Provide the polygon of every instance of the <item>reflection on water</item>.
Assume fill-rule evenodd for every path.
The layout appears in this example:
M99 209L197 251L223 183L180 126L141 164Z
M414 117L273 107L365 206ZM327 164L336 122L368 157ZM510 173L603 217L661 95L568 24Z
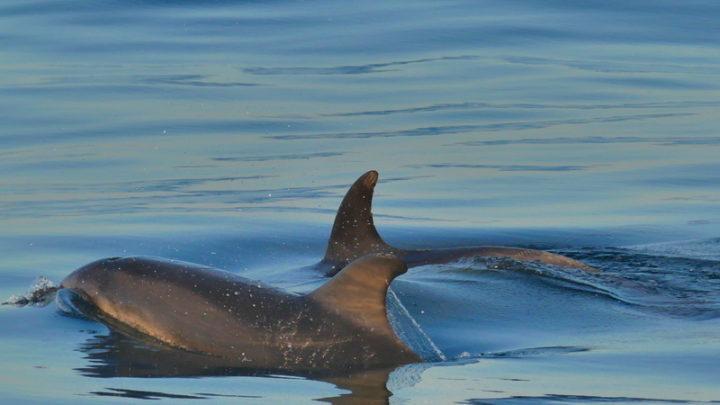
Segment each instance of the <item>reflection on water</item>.
M145 342L140 342L116 333L105 335L98 335L91 338L80 346L80 351L84 353L89 365L77 370L86 376L100 378L127 377L156 378L183 377L226 377L249 376L272 378L281 378L287 371L239 368L231 365L224 359L152 345ZM334 398L326 398L322 400L334 404L386 404L391 394L386 387L389 375L394 369L381 369L346 374L342 373L336 374L293 374L297 376L328 382L344 390L348 390L350 394L342 394ZM118 388L108 388L104 391L94 392L90 394L101 396L119 396L143 399L173 398L194 399L210 399L220 394L195 393L191 395L142 391ZM235 394L223 396L238 398L261 398L255 395Z

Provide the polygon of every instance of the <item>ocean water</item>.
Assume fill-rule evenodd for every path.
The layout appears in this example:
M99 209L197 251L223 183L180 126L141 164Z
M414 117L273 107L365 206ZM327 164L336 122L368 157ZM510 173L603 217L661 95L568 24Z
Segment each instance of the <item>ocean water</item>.
M399 334L428 358L428 362L334 378L292 375L212 375L112 334L100 324L59 314L54 304L41 308L0 305L0 396L3 404L138 403L146 399L177 403L493 404L720 403L720 45L720 3L709 0L600 1L506 0L429 2L98 0L67 2L52 0L0 1L0 299L24 293L40 275L57 282L73 270L100 257L130 255L162 256L211 265L300 292L324 282L309 266L321 259L337 206L349 184L368 169L380 171L374 206L376 224L388 243L408 249L494 244L544 249L574 257L603 270L598 274L479 257L413 269L393 283L389 308Z

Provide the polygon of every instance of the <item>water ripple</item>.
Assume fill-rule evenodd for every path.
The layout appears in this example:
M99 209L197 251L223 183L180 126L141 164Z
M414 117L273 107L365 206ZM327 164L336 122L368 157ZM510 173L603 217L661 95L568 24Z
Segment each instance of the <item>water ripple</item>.
M605 110L616 109L620 110L629 109L683 109L701 107L715 107L720 106L720 101L706 100L708 101L692 101L658 102L603 104L555 104L533 103L502 103L480 102L446 103L423 106L381 110L377 110L341 113L325 114L322 116L337 117L370 116L439 111L450 110L495 109L527 109L532 110L536 109L581 110Z
M593 136L589 137L580 137L574 138L566 137L544 138L504 139L480 141L472 141L456 143L452 145L475 146L485 146L516 145L520 144L539 145L578 144L611 144L634 143L651 143L660 146L699 145L715 145L720 144L720 137L699 137L695 136L685 137L681 136L669 137L618 137Z
M300 160L330 157L336 157L346 155L348 152L312 152L310 153L289 154L279 155L249 156L229 157L215 157L211 160L225 162L255 162L281 160Z
M405 167L420 168L450 168L473 169L496 169L500 171L578 171L587 170L596 166L582 165L557 165L553 166L533 165L510 165L488 164L415 164L413 165L408 165Z
M719 75L720 71L716 65L678 64L665 64L633 62L625 62L594 60L580 60L538 57L522 56L509 56L502 59L507 63L529 65L542 65L559 66L574 69L599 73L663 73L698 74Z
M557 120L510 122L476 125L454 125L423 127L396 131L358 132L315 134L283 135L270 135L265 137L269 139L286 140L317 139L358 139L423 136L433 136L462 133L477 131L493 132L498 131L515 131L535 129L542 129L550 127L566 125L577 125L599 123L606 123L682 117L695 115L695 113L659 113L657 114L620 115L597 117Z
M239 82L219 82L207 81L208 75L190 74L185 74L183 75L170 75L139 77L141 81L153 84L164 84L186 86L209 87L246 87L260 86L264 85L259 83Z
M429 58L381 63L373 63L361 65L351 65L327 67L258 67L242 68L241 70L245 73L257 75L350 75L365 74L387 72L392 70L385 68L407 65L441 61L464 60L476 59L478 56L467 55L463 56L449 56L433 58Z

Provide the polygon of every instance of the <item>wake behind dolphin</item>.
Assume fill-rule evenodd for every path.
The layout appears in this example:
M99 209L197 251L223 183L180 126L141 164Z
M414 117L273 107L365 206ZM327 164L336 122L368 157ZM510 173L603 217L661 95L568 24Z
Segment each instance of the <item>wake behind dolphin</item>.
M581 262L561 255L530 249L495 246L484 246L460 248L424 250L409 250L397 248L386 243L375 228L372 212L372 199L379 175L377 171L371 170L359 177L348 190L337 212L325 254L317 268L325 271L327 276L335 274L346 264L365 254L382 252L396 255L402 258L409 267L450 262L467 257L503 257L526 261L539 261L543 263L563 267L594 271L598 270Z

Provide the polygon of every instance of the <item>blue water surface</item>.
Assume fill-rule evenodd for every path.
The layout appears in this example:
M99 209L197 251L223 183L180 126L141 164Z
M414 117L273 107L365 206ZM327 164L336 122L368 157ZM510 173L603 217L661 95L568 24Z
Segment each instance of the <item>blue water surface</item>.
M7 0L0 2L0 299L24 293L39 275L57 281L82 264L107 256L154 255L212 265L301 292L324 282L306 267L321 259L335 212L347 186L368 169L380 171L374 206L377 227L388 242L407 249L492 244L546 249L580 259L604 271L596 274L480 258L414 269L394 282L392 311L404 338L420 350L438 350L431 362L369 372L341 380L288 375L168 375L158 362L147 376L124 369L115 354L133 343L114 339L103 325L58 314L54 304L43 308L0 307L0 392L4 404L135 403L158 399L173 403L433 403L502 404L651 403L710 403L720 401L720 23L720 3L710 0L568 1L532 0L345 2L341 1Z

